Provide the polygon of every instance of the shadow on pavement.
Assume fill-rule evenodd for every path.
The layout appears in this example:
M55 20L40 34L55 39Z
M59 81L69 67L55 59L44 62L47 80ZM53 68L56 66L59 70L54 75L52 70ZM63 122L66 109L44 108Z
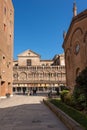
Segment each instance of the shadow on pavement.
M18 99L14 97L12 98L11 98L4 100L0 102L0 130L67 130L67 128L62 124L60 120L58 120L56 116L46 107L42 101L38 102L38 100L35 101L37 102L32 102L28 100L32 100L30 99L32 98L26 99L26 96L24 100L23 97L17 100ZM34 101L35 97L33 100Z

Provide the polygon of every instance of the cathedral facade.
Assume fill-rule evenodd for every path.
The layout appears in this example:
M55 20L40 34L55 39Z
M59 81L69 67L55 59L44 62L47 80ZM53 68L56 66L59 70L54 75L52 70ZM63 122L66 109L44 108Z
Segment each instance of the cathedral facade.
M24 88L26 92L30 90L37 89L39 91L47 91L51 89L55 90L55 88L61 85L66 85L65 71L65 67L64 54L60 55L55 55L53 59L51 60L41 60L41 59L40 55L36 53L31 50L26 50L26 51L18 55L18 60L13 62L13 91L16 92L23 92Z
M12 73L13 65L13 39L14 33L13 35L14 31L14 10L13 5L11 0L0 0L0 98L2 98L6 97L7 93L8 94L12 95L12 83L13 71Z
M79 74L87 65L87 10L85 10L82 12L78 14L77 13L77 8L75 2L74 4L73 13L73 17L67 33L64 33L64 39L63 46L65 54L65 58L66 70L66 80L67 86L73 90L75 83L76 78Z

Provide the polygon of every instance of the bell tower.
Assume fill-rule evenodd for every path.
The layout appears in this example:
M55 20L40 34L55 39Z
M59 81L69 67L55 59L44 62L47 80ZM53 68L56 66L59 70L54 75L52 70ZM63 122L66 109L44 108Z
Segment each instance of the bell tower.
M73 7L73 17L77 16L77 9L76 2L74 0Z

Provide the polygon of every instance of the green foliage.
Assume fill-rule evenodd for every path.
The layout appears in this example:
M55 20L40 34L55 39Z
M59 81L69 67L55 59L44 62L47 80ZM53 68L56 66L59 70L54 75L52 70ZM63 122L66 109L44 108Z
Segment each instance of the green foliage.
M64 98L64 103L65 103L70 106L74 106L75 104L73 96L69 91Z
M86 109L87 107L87 66L79 75L76 79L76 84L74 89L73 94L76 104L77 107L79 108Z
M61 85L61 87L60 85L61 91L66 90L70 90L65 86Z
M60 94L59 87L61 91L66 90L70 90L65 86L62 85L60 86L55 89L57 93L57 95L61 95Z
M87 87L85 89L85 84L87 86L87 66L80 74L76 79L76 82L81 89L83 86L83 90L86 89L87 91Z
M65 96L70 92L68 90L64 90L62 92L61 90L60 96L63 103L65 99Z
M61 101L61 100L56 99L52 99L49 101L59 108L68 115L80 124L84 127L85 127L85 130L87 130L87 115L85 115L77 110L69 106L62 102Z

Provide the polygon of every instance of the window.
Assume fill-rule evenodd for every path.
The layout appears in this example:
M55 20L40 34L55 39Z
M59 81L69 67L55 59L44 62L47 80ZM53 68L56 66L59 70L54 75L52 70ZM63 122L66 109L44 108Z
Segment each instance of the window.
M18 64L13 65L16 66L18 66Z
M3 56L3 59L5 59L5 56Z
M75 48L75 53L78 54L79 52L80 47L78 43Z
M13 12L10 8L10 14L11 16Z
M29 58L27 61L27 66L31 66L31 60Z
M10 33L10 37L11 39L11 35Z
M6 24L4 24L4 31L6 31Z
M77 55L79 53L80 47L79 41L78 43L77 41L74 47L74 53Z
M10 33L9 38L10 42L11 41L11 37L12 37Z
M6 7L4 7L4 13L6 16Z
M6 58L3 54L2 60L3 58L3 64L6 64Z
M11 19L9 22L11 29L12 27L12 25L13 23Z
M30 57L30 52L28 54Z

